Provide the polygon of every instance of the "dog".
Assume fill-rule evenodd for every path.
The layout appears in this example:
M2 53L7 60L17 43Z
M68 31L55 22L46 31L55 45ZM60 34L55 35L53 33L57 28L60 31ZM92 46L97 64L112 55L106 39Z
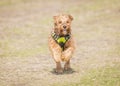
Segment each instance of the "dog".
M63 73L63 71L67 71L67 70L71 69L70 64L70 60L74 52L75 48L73 37L71 31L71 23L73 19L74 18L70 15L66 14L59 14L61 15L53 16L54 24L54 28L51 30L53 30L50 35L49 38L48 42L49 48L52 54L52 56L56 63L56 67L55 72L59 74ZM61 63L63 60L65 63L64 68L62 68Z

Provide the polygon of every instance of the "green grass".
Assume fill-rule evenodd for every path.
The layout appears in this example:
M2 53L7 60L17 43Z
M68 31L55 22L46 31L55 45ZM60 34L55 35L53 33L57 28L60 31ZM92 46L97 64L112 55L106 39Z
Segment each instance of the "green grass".
M8 49L1 54L0 53L0 57L26 57L33 56L41 54L46 53L47 47L43 46L38 48L34 48L28 49L29 48L25 49L17 50L16 49L14 50L10 49L6 48Z
M79 77L77 78L76 79L77 82L73 82L74 80L72 81L71 79L71 82L58 83L51 85L54 86L120 86L120 64L118 63L113 64L112 66L108 66L110 65L100 68L96 69L92 69L90 70L81 77L77 76Z
M119 80L120 82L120 68L119 70L120 66L120 65L116 65L112 67L108 66L104 67L106 68L96 69L98 70L93 70L89 72L82 78L81 79L80 83L78 83L84 86L119 86L120 84Z
M11 27L11 29L9 28L5 28L2 33L4 33L4 37L3 35L4 38L0 40L0 46L1 48L0 57L25 57L32 56L40 54L44 54L49 51L46 50L48 50L47 47L48 49L47 43L47 39L45 39L47 36L48 38L48 35L44 35L44 33L46 33L46 30L43 29L42 31L45 32L43 33L42 34L40 29L31 29L30 25L29 27L19 28L17 28ZM44 38L40 38L43 37L44 37ZM41 41L42 39L42 43Z
M107 52L109 56L116 56L114 55L119 56L120 56L120 46L114 46L116 47L112 47L114 48L112 49Z
M101 0L103 1L99 0L93 0L92 2L88 0L88 2L84 4L82 4L82 2L77 5L79 6L75 6L70 9L65 10L70 13L81 13L91 11L91 12L95 12L104 10L108 9L112 10L110 9L116 9L116 7L120 7L120 5L119 0Z
M19 3L25 3L33 0L1 0L0 3L0 7L7 6L15 5Z

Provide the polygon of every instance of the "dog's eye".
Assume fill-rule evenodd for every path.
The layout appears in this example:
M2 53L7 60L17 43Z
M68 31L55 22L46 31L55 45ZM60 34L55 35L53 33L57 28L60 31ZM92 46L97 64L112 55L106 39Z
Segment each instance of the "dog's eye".
M59 21L59 24L63 23L61 22L63 21Z
M70 23L68 20L66 23Z

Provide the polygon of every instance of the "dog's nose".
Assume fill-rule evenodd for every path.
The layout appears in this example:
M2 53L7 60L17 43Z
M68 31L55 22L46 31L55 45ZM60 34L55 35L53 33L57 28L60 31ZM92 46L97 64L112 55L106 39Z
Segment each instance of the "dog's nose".
M64 28L66 28L65 24L63 27Z

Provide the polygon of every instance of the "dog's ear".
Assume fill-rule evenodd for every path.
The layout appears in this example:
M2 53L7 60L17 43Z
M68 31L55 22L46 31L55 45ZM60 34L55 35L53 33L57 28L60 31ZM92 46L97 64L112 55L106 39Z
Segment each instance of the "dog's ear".
M53 19L56 20L57 16L53 16Z
M57 26L56 20L57 18L57 16L53 16L54 24L54 26Z
M70 15L68 15L71 20L73 20L73 17Z

